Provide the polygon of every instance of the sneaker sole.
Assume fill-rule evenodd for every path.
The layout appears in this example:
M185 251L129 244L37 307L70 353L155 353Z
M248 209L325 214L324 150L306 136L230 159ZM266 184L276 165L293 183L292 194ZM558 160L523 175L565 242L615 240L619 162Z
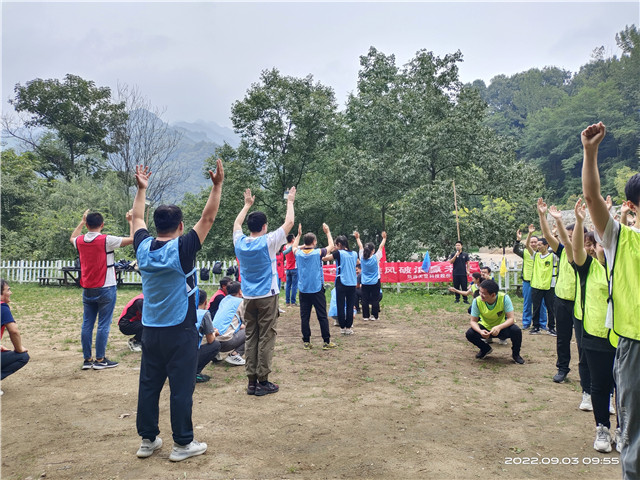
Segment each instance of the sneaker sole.
M138 458L146 458L152 455L154 452L162 447L162 440L160 439L159 445L158 445L154 448L150 450L143 450L139 449L136 455L137 455Z
M82 370L86 370L94 368L93 367L93 365L83 365L82 368Z
M118 364L114 365L110 365L98 366L94 365L91 367L95 370L99 370L111 368L114 368L118 366Z
M202 451L178 456L173 455L173 451L169 456L169 460L173 462L179 462L187 459L193 457L201 455L205 453L206 449Z
M254 395L259 397L260 396L265 396L265 395L277 393L279 390L280 389L272 391L258 390L257 389Z

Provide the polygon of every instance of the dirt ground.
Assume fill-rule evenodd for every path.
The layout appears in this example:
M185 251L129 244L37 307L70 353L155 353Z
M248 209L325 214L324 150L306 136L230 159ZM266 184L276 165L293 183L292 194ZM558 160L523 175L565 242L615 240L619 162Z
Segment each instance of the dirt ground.
M246 396L244 368L220 363L204 368L213 380L195 387L193 417L196 439L209 443L207 454L178 463L170 463L169 385L163 390L160 407L160 428L164 446L150 458L138 459L135 454L140 442L135 426L139 354L130 352L114 321L107 356L121 363L116 369L82 371L80 346L81 292L74 289L13 286L12 308L32 360L26 367L2 382L2 479L11 479L371 479L520 479L610 479L621 478L618 453L602 454L593 451L594 415L577 409L581 396L574 356L568 384L554 384L551 379L555 371L555 337L524 335L522 354L527 364L518 366L511 361L510 346L494 345L494 352L483 361L474 359L476 349L463 338L469 322L464 304L454 305L451 297L385 293L385 304L379 322L366 322L356 316L353 337L342 336L338 327L331 327L337 350L322 351L317 321L312 318L313 350L302 350L298 308L289 308L280 318L271 380L280 385L280 393L264 397ZM119 292L116 319L124 304L138 292L131 289Z

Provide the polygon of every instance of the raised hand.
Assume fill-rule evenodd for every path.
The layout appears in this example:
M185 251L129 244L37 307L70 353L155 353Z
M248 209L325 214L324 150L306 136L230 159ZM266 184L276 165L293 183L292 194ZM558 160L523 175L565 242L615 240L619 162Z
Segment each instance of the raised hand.
M522 238L522 234L520 229L518 229L516 233L516 238L518 242L520 242Z
M621 206L620 211L621 214L628 213L631 209L631 203L628 199L627 201L624 201Z
M252 206L255 200L255 196L251 196L251 191L249 188L245 190L244 195L244 202L245 206Z
M387 235L386 231L384 231L381 233L381 237L384 239L388 238L387 237Z
M545 202L543 201L542 197L540 197L537 202L537 209L540 215L545 215L547 211L547 206Z
M608 209L610 211L613 206L613 202L610 195L609 194L606 198L605 202Z
M554 218L561 221L562 219L562 215L560 211L558 210L557 209L555 205L552 205L549 209L549 214Z
M126 213L125 217L128 222L131 222L133 218L133 209L131 209Z
M325 223L323 223L322 226L323 230L325 234L329 232L330 231L329 226Z
M361 238L360 237L360 235L358 231L354 231L353 234L353 236L357 239Z
M528 228L528 232L532 234L535 232L535 226L532 224L530 224Z
M582 202L582 198L579 198L576 203L574 209L575 214L576 218L577 221L584 222L584 221L586 217L586 204Z
M144 189L148 188L148 181L151 174L150 167L141 165L136 165L135 170L135 174L137 185L139 189Z
M287 198L287 201L295 202L296 190L297 192L296 187L291 187L289 190Z
M214 185L220 185L223 183L224 179L224 171L221 159L219 158L218 157L216 164L216 168L215 173L211 170L209 170L210 179L211 179Z
M83 214L82 221L85 225L86 223L86 218L90 211L90 209L87 209Z
M581 139L582 143L585 148L597 148L603 139L606 133L606 129L605 125L601 122L589 126L581 132Z

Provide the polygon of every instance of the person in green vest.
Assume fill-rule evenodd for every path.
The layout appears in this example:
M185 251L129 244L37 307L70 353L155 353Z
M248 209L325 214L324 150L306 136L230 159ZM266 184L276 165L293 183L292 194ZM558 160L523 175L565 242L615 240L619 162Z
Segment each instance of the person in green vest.
M610 298L607 311L606 324L619 338L614 367L614 378L617 389L617 407L621 431L621 462L623 479L640 479L640 376L638 372L640 365L640 284L640 230L622 225L611 216L604 199L601 194L598 166L598 148L605 136L606 128L603 122L589 126L581 132L581 140L583 147L582 184L584 196L595 230L595 239L603 246L609 271L609 292ZM635 212L640 211L640 173L636 173L625 184L625 198L631 202L631 209Z
M611 452L614 441L610 432L611 393L614 385L613 371L616 349L609 340L609 329L605 326L608 295L608 285L604 250L595 240L593 232L584 234L583 227L586 214L586 206L580 198L575 205L576 222L572 245L574 264L578 276L575 306L575 317L583 322L582 341L582 354L585 358L590 372L590 382L591 402L596 425L596 436L593 449L606 453ZM620 429L616 429L615 442L621 443Z
M513 252L523 259L523 266L521 274L523 303L522 320L522 329L527 331L530 327L532 322L532 312L531 289L530 283L533 269L533 256L531 256L522 242L522 235L519 228L516 233L516 240L513 247ZM546 330L547 322L547 310L543 300L541 305L540 316L540 327ZM538 237L532 234L534 232L528 232L528 240L530 243L533 251L537 250Z
M548 241L543 237L539 238L536 252L532 249L530 241L531 236L528 236L525 246L528 253L533 259L532 275L531 280L532 312L532 322L533 326L529 333L535 335L541 333L540 314L543 300L547 307L548 321L548 331L555 334L554 298L555 300L554 288L552 284L555 259L553 253L549 251ZM535 227L532 223L528 228L531 233L535 231Z
M484 280L479 287L479 296L474 299L471 306L470 321L470 327L466 333L466 339L481 350L476 354L476 359L483 359L494 350L484 341L494 337L504 340L511 337L512 345L512 359L516 364L525 364L524 360L520 355L522 340L522 332L515 322L514 309L510 297L503 292L499 292L499 285L494 280Z

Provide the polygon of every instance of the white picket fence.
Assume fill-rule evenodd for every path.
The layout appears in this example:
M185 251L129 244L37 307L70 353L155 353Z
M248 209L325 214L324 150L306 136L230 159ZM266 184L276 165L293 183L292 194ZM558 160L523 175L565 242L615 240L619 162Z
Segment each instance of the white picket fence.
M62 268L74 266L74 261L66 260L33 261L25 260L7 261L3 260L0 264L0 275L6 280L10 282L25 283L38 283L41 277L60 278L64 276ZM225 276L227 268L237 263L235 261L222 261L222 274L215 275L211 273L209 280L201 282L199 272L204 266L210 270L216 261L197 261L198 277L198 281L200 285L218 285L221 277ZM132 271L130 272L122 272L122 284L141 284L141 278L138 272Z

